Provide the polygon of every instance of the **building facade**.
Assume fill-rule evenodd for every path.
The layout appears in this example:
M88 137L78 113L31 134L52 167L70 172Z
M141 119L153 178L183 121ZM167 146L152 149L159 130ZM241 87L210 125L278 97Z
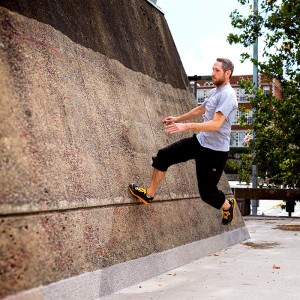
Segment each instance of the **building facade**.
M249 95L246 95L245 91L238 83L240 79L246 79L253 80L252 75L233 75L231 78L231 84L235 91L236 91L239 109L237 111L236 117L232 126L231 138L230 143L230 147L244 147L243 142L248 130L252 128L253 114L249 100ZM211 80L211 76L198 76L189 76L190 84L199 105L204 101L211 89L216 88ZM259 87L263 89L264 93L272 93L273 96L280 98L279 82L274 79L270 81L263 77L264 76L259 75ZM246 126L241 126L238 122L242 109L241 108L243 107L248 121Z

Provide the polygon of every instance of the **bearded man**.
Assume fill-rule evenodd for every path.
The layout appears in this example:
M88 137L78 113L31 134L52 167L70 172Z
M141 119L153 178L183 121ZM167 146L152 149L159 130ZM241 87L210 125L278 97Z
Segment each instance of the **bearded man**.
M130 192L137 198L145 204L149 204L154 200L156 191L166 174L167 169L172 165L194 159L196 163L196 170L199 192L202 200L218 210L222 209L222 223L226 225L230 224L233 219L236 202L234 198L226 198L224 193L218 189L217 185L221 177L228 156L230 140L231 126L235 118L237 109L237 102L236 93L229 83L234 69L234 65L229 59L221 58L217 58L212 69L212 81L217 88L212 89L203 103L185 114L176 117L170 116L165 118L162 122L166 125L165 130L167 133L174 134L189 131L195 131L200 132L191 137L182 139L166 147L159 150L156 157L153 157L153 171L151 181L146 189L133 183L129 185ZM184 121L195 119L203 115L204 122L198 123L181 123Z

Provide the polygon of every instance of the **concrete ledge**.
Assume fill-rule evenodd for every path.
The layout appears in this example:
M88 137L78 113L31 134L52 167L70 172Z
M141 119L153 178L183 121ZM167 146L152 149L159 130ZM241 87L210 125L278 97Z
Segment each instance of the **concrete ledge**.
M86 273L45 286L41 286L3 299L7 300L51 300L70 299L74 300L89 299L95 299L110 294L128 286L138 283L150 278L198 259L204 257L250 238L247 228L245 226L238 229L215 236L158 253L154 253L144 257L118 264L92 272Z

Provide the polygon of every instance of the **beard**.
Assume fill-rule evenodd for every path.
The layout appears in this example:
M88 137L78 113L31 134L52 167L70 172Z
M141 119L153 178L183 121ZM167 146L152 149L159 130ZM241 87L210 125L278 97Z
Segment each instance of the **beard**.
M224 84L225 82L225 74L223 77L217 80L213 78L212 77L212 81L216 87L218 87Z

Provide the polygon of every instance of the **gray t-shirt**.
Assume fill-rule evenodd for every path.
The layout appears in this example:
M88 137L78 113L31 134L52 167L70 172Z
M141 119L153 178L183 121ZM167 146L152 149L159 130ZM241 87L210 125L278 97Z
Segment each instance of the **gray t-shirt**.
M202 104L206 110L204 116L204 121L208 121L213 119L214 114L217 112L220 112L227 117L219 130L214 132L201 132L197 134L198 140L202 146L213 150L225 152L229 150L231 127L232 124L236 115L237 107L237 101L236 94L234 90L229 83L225 85L218 88L212 89L205 100Z

